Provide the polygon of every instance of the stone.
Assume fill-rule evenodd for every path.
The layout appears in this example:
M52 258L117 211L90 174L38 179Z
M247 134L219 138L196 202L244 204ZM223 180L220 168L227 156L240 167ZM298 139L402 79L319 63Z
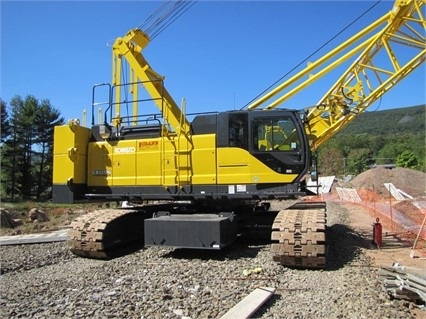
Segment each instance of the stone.
M32 208L29 212L28 216L30 220L30 221L35 222L33 221L44 222L50 221L46 213L43 211L37 208Z
M17 226L16 222L13 220L9 212L9 211L4 208L0 208L0 217L1 227L9 228L13 228Z

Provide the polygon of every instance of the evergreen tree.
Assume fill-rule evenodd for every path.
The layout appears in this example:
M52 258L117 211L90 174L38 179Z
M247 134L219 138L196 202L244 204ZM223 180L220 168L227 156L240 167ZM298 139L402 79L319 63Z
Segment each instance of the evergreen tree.
M10 125L8 121L7 106L5 102L0 98L1 114L1 122L0 126L1 130L0 141L2 143L7 140L10 134Z
M13 185L11 196L13 200L17 191L21 197L23 199L30 199L31 195L31 190L34 182L32 177L31 169L33 152L32 151L32 146L35 139L33 122L34 122L38 101L34 96L28 95L24 100L19 96L13 97L10 103L12 110L11 121L13 128L13 140L11 144L12 158L12 177Z
M0 140L1 164L0 176L1 180L0 187L0 198L4 198L6 194L6 179L7 174L5 174L5 170L9 165L9 164L5 155L7 148L7 143L6 143L10 136L10 125L8 120L7 107L6 103L0 98L1 114L1 120L0 127L1 131Z
M18 181L22 172L17 168L21 166L18 163L19 155L23 150L19 141L17 127L15 124L15 117L18 107L24 103L20 97L16 96L12 100L10 104L11 113L12 113L9 123L10 130L8 136L2 139L2 151L1 162L2 172L1 176L2 192L2 197L5 197L13 201L20 192L20 187Z
M2 183L4 192L7 194L10 200L21 199L29 199L35 195L36 199L39 199L43 191L51 185L52 173L53 143L53 134L54 126L63 124L64 120L60 115L59 111L53 107L48 100L44 100L40 101L30 94L24 100L19 96L13 97L10 103L11 108L10 131L10 135L4 143L4 152L2 152Z
M36 186L36 198L40 199L42 192L46 190L51 184L53 157L53 144L54 126L61 125L65 122L63 117L60 117L60 112L51 105L49 100L45 99L40 103L36 113L34 122L35 134L36 135L34 149L37 156L37 165L34 166L35 170Z

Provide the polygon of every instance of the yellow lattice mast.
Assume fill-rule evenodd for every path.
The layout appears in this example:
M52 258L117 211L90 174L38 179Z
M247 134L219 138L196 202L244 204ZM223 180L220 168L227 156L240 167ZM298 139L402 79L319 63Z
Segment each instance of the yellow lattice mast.
M248 106L251 110L264 105L263 109L271 109L275 108L337 67L350 60L356 58L336 82L325 94L314 107L307 110L306 121L306 130L308 134L312 150L315 150L330 137L353 119L425 61L426 51L424 5L426 0L396 0L392 10L313 63ZM280 93L283 94L271 102L267 102Z

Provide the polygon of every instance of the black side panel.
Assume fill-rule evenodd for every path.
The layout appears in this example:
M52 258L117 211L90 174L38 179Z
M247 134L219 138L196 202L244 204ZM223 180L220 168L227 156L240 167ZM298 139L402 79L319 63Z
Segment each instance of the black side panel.
M85 198L97 201L102 201L125 200L131 201L154 200L195 200L205 202L219 200L222 207L225 203L226 208L230 206L228 201L235 202L236 205L240 205L242 201L251 201L267 199L282 199L305 195L299 189L299 184L295 182L288 184L256 184L246 185L244 191L238 191L237 185L205 185L187 186L165 189L159 186L143 187L105 187L89 188L90 193L85 193ZM220 203L214 202L213 207Z
M153 138L160 137L161 135L161 126L158 122L158 124L151 124L134 126L128 125L130 126L123 126L121 130L120 129L120 134L121 138L126 139L147 138Z
M217 129L217 115L215 114L211 114L207 115L199 115L195 117L191 124L191 128L194 135L201 134L211 134L216 133Z
M86 185L78 184L72 184L73 191L71 191L70 186L66 185L53 185L52 188L52 202L55 203L72 204L75 200L82 199L78 194L84 194L84 193L86 189Z
M102 141L105 139L100 135L107 134L106 130L105 125L95 124L97 125L93 125L91 130L92 136L92 141Z
M218 116L217 138L217 147L228 147L229 135L228 136L229 131L228 126L228 113L219 113Z
M130 125L124 126L121 127L118 135L117 135L117 139L130 139L155 138L161 136L161 127L160 123L153 123L155 124L138 125L134 126ZM105 125L95 124L97 125L92 126L92 141L105 141L101 134L105 134L105 129L106 131ZM112 131L117 134L116 129L117 128L112 128Z

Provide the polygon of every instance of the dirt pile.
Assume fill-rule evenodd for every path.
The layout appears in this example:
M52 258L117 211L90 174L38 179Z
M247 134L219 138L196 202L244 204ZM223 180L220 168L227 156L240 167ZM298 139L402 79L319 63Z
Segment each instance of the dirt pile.
M424 216L424 215L420 209L414 205L411 201L407 200L406 201L402 201L397 203L392 207L396 209L396 210L402 212L417 224L421 226Z
M368 188L374 191L374 192L383 196L388 196L389 193L383 183L392 183L395 187L416 198L426 196L426 173L411 169L403 168L387 169L380 167L378 168L374 168L357 175L351 182L352 186L356 188Z
M397 232L399 236L412 239L418 234L425 240L426 231L421 227L425 214L424 206L426 202L426 173L410 169L402 168L389 169L381 168L374 168L362 173L354 178L350 183L352 188L356 188L357 192L362 200L362 205L369 211L371 216L380 217L381 223L393 230ZM413 199L397 200L393 197L385 186L384 183L391 183L399 190L413 197Z

